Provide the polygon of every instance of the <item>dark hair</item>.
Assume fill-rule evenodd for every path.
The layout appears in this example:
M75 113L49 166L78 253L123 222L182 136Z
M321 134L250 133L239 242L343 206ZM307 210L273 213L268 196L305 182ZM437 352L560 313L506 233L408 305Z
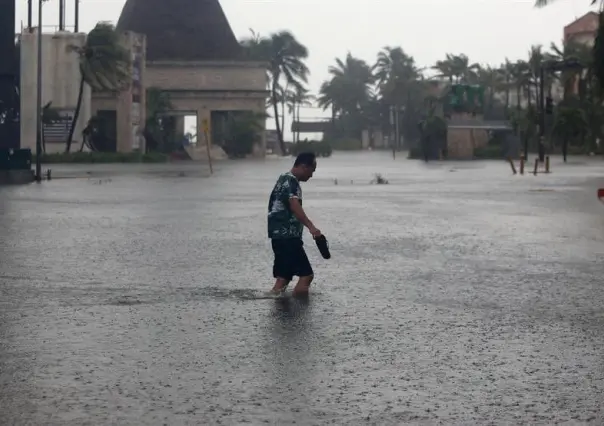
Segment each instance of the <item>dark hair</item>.
M294 167L302 165L309 166L309 167L313 165L316 159L316 157L315 153L311 152L303 152L299 154L298 154L294 163Z

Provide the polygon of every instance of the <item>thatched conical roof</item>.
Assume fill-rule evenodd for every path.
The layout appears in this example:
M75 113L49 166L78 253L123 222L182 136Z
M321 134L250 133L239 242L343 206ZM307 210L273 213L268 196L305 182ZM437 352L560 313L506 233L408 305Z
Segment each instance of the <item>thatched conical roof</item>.
M117 24L117 29L121 31L127 30L147 35L147 60L181 60L185 61L224 60L239 59L241 48L233 32L218 0L127 0Z

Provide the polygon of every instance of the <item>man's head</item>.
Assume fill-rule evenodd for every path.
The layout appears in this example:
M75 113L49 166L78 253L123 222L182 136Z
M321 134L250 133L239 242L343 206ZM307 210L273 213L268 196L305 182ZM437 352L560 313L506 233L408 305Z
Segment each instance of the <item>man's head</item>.
M296 177L299 181L306 182L312 177L314 172L316 168L316 155L311 152L303 152L298 155L294 163L292 170L292 172Z

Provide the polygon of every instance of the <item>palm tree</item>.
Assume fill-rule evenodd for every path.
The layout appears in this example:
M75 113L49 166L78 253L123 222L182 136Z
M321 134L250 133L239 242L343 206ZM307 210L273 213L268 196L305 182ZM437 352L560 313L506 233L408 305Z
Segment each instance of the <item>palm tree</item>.
M415 64L414 58L408 55L399 47L395 48L385 47L378 55L377 61L374 67L376 72L375 77L377 81L379 91L382 96L391 100L393 104L399 105L405 102L411 85L419 79L420 75L420 71Z
M574 61L580 63L584 69L588 70L589 75L593 69L593 57L589 47L583 44L572 41L563 41L560 48L555 43L551 42L551 58L557 61ZM566 99L572 94L575 84L582 79L583 70L572 69L568 69L560 72L558 77L561 82L564 89L564 98Z
M364 60L353 57L349 52L344 60L337 58L335 66L330 66L328 71L332 76L332 82L338 89L338 93L336 93L337 102L343 112L351 115L359 111L361 107L369 102L371 95L371 87L374 81L374 77L371 68Z
M381 127L390 127L390 133L394 136L396 127L390 121L390 107L394 107L398 111L404 110L402 118L404 123L400 122L400 115L398 125L402 127L402 132L406 139L409 135L409 131L416 128L411 123L411 118L416 111L412 104L417 103L418 93L424 94L419 85L421 72L416 66L414 58L408 55L399 47L394 48L386 47L378 53L377 61L374 67L379 93L381 97L381 104L385 106L381 115L385 122Z
M497 93L506 88L505 81L505 75L499 69L488 66L483 68L477 69L477 83L486 89L488 98L487 105L485 108L486 112L491 112L493 109L495 101L495 97Z
M267 39L252 32L252 37L241 42L247 57L266 62L270 80L271 102L273 109L276 128L282 154L286 156L286 150L283 138L283 131L278 112L279 96L279 89L284 83L284 87L292 86L296 91L298 87L302 88L308 81L309 70L304 62L308 57L308 49L296 39L290 31L282 31L271 34Z
M477 70L481 67L476 63L470 63L469 58L464 54L455 55L451 54L446 54L446 59L442 61L437 61L433 69L440 71L440 76L445 77L449 79L450 84L459 83L469 83L475 79Z
M310 94L308 90L302 87L298 87L296 91L292 91L288 92L287 105L288 103L288 109L293 118L293 121L300 121L300 108L307 106L312 106L312 101L314 100L314 96ZM300 138L300 134L298 130L294 136L294 142L299 142Z
M516 109L521 110L523 89L529 84L529 66L527 62L522 60L519 60L512 65L511 71L512 79L516 92ZM531 97L527 98L527 102L530 107L531 104Z
M569 142L574 141L581 141L585 138L588 125L585 115L581 110L576 108L562 107L557 113L553 128L553 132L557 137L561 139L564 162L566 162Z
M83 46L69 46L68 49L75 52L79 57L80 81L78 97L73 119L66 144L66 152L70 151L76 124L79 117L85 84L89 85L93 91L114 91L119 90L129 83L130 75L129 67L130 63L128 50L122 45L119 35L110 23L100 22L89 33Z
M505 108L506 114L509 110L510 98L510 92L513 87L513 80L512 80L514 69L514 64L507 57L504 64L500 68L500 73L502 74L502 78L505 92Z

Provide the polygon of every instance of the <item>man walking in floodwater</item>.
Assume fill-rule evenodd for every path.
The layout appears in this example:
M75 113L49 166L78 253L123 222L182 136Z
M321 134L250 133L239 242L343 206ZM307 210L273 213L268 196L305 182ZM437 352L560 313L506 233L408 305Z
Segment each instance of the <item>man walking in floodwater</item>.
M293 295L307 295L313 278L313 270L303 247L302 235L304 226L308 228L314 238L321 236L321 231L317 229L306 215L302 207L302 191L299 182L306 182L312 177L316 167L316 157L314 153L300 153L297 157L291 170L280 175L270 195L268 207L268 236L271 240L274 256L273 275L276 281L271 293L279 294L284 291L294 276L298 276L299 280L293 291Z

